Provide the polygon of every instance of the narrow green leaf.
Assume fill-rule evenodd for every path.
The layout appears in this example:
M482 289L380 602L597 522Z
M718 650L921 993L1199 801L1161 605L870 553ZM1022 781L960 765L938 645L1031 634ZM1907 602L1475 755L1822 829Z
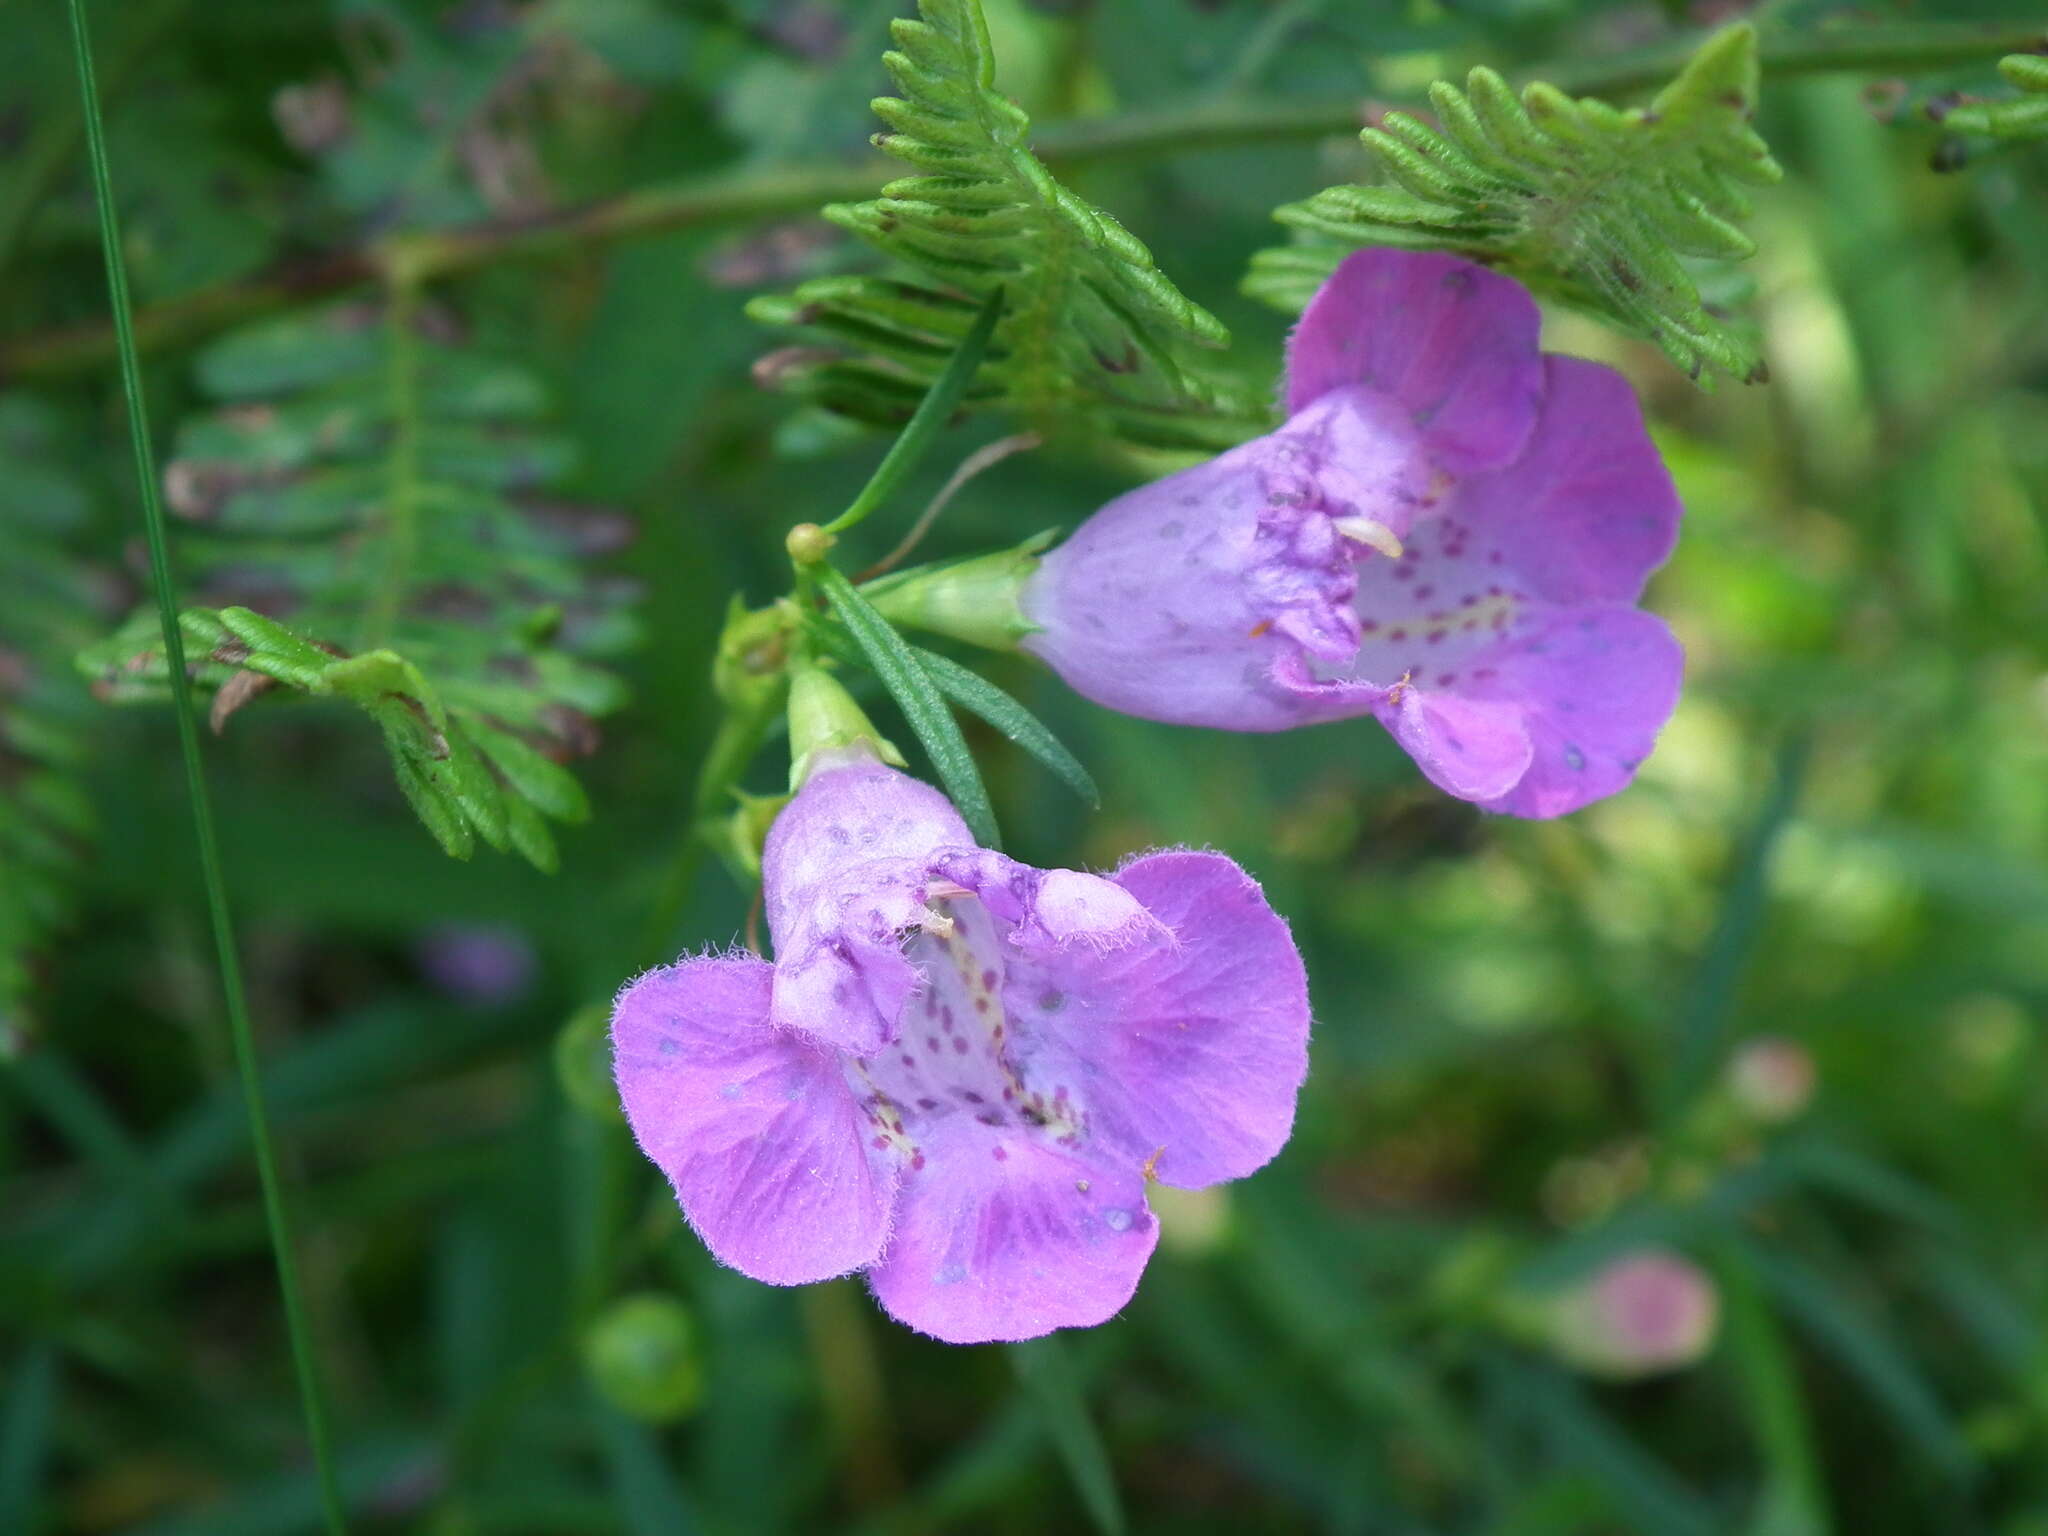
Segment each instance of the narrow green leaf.
M1127 1525L1109 1454L1092 1418L1074 1366L1063 1341L1050 1336L1008 1346L1013 1366L1055 1446L1096 1529L1104 1536L1121 1536Z
M38 1512L43 1506L41 1491L51 1448L59 1385L58 1356L55 1347L46 1341L34 1343L12 1360L4 1402L0 1402L0 1530L25 1533L39 1528Z
M937 653L912 645L911 652L939 689L954 703L971 712L1042 763L1091 807L1100 807L1100 793L1088 770L1037 717L1015 698L971 670Z
M1952 1482L1966 1481L1975 1470L1971 1451L1949 1413L1912 1359L1846 1295L1803 1261L1781 1252L1767 1253L1748 1244L1752 1262L1771 1295L1841 1367L1860 1380L1872 1399L1886 1412L1909 1445Z
M933 440L951 418L982 359L1004 304L1004 292L999 286L988 295L974 321L901 434L896 439L869 480L846 510L825 527L834 534L856 525L882 504L927 452Z
M937 686L900 635L838 571L819 566L818 579L824 593L924 747L949 797L982 846L1001 847L993 810L973 757Z
M1750 1410L1746 1417L1770 1471L1758 1509L1748 1528L1752 1536L1824 1536L1829 1529L1824 1477L1816 1455L1812 1423L1801 1392L1797 1368L1778 1321L1765 1302L1753 1267L1739 1246L1727 1245L1717 1267L1723 1293L1729 1345Z
M1092 808L1100 808L1100 793L1088 770L1042 722L1014 697L971 670L938 653L910 644L908 649L943 694L955 704L977 716L1046 766ZM841 630L823 623L810 627L811 637L840 660L865 666L865 653Z

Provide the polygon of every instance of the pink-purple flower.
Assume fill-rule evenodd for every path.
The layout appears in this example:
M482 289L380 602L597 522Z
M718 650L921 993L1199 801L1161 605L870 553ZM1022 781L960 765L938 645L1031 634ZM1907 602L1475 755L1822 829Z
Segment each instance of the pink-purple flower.
M1646 579L1673 548L1681 507L1625 379L1602 365L1539 351L1537 309L1522 287L1487 269L1443 255L1372 249L1348 257L1310 303L1290 343L1285 391L1289 420L1276 432L1110 502L1046 557L1019 597L1034 632L1022 641L1089 699L1131 714L1190 725L1265 732L1372 713L1443 790L1496 811L1537 818L1565 813L1626 786L1676 703L1683 653L1664 623L1635 606Z
M1128 1301L1158 1236L1146 1180L1193 1189L1244 1176L1271 1159L1287 1139L1305 1066L1309 1017L1303 969L1286 927L1238 865L1215 853L1165 850L1133 859L1110 877L1032 868L977 846L950 804L932 788L851 753L814 773L771 830L763 857L766 911L777 958L703 956L640 976L617 1000L613 1026L617 1082L635 1137L673 1184L685 1215L718 1259L763 1282L797 1285L863 1269L882 1307L907 1325L949 1342L1015 1340L1104 1321Z

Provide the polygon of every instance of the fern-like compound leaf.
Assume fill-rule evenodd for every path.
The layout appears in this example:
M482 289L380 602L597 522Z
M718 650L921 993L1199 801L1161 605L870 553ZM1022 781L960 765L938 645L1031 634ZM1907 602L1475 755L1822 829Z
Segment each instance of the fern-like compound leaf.
M1973 101L1929 110L1946 129L1955 134L1984 136L2004 140L2048 139L2048 56L2037 54L2015 54L2000 60L1999 72L2022 94L2004 99Z
M837 276L807 282L791 294L755 299L748 312L766 323L814 328L841 346L777 354L762 376L843 414L883 424L901 424L959 343L988 293L1003 288L1007 306L988 358L965 395L965 405L1014 411L1044 433L1106 430L1127 441L1165 447L1215 448L1238 441L1263 423L1264 404L1204 355L1229 341L1223 325L1179 291L1138 241L1110 216L1061 186L1028 147L1028 118L994 88L994 60L979 0L920 0L921 20L897 20L886 63L902 94L872 104L887 127L874 143L923 173L890 183L874 201L828 206L825 215L915 271L919 280Z
M380 725L399 786L444 849L466 857L478 840L552 869L556 854L545 819L575 821L587 813L581 790L561 763L595 744L594 719L623 701L622 685L598 662L633 638L625 588L592 576L584 559L620 541L621 519L555 502L543 490L572 466L572 445L545 430L543 393L530 375L434 337L445 321L347 304L230 334L199 358L200 383L227 404L184 425L165 477L169 506L189 522L179 550L203 604L182 616L198 683L212 690L216 728L252 699L280 691L352 702ZM166 671L153 617L145 614L80 657L102 696L113 701L163 697Z
M1654 342L1697 379L1709 367L1749 382L1764 376L1754 340L1704 299L1687 260L1738 261L1755 250L1740 226L1751 210L1745 188L1775 182L1782 172L1750 125L1758 92L1757 45L1753 28L1738 24L1713 36L1647 108L1623 110L1536 83L1516 95L1499 75L1485 68L1472 70L1464 90L1440 81L1429 92L1439 126L1396 111L1362 135L1387 177L1382 186L1338 186L1275 213L1309 240L1256 257L1246 290L1284 308L1299 308L1348 248L1374 244L1446 250L1495 266L1538 290Z
M82 450L61 443L58 414L28 396L0 395L0 572L4 572L6 597L0 600L0 1052L13 1050L34 990L33 959L72 913L76 876L93 841L95 818L81 782L90 748L91 702L65 663L96 606L87 572L66 550L88 522L88 495L66 466Z

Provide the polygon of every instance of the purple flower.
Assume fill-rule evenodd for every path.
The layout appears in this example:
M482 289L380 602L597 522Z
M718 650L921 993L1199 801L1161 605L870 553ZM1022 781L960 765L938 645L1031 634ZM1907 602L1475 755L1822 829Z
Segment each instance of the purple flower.
M951 1343L1015 1340L1104 1321L1128 1301L1157 1238L1145 1180L1194 1189L1252 1173L1286 1142L1305 1069L1308 1010L1303 969L1285 925L1240 867L1216 853L1165 850L1134 859L1111 877L1031 868L979 847L939 792L869 760L819 769L772 827L763 856L766 909L778 959L700 956L639 977L618 998L613 1023L617 1084L638 1143L674 1184L685 1216L718 1259L769 1284L803 1284L862 1269L882 1306L901 1322Z
M515 1001L529 990L538 965L531 942L518 929L503 925L479 924L444 924L430 931L418 946L417 955L422 970L438 989L459 1001L477 1005L495 1005Z
M1672 549L1681 508L1625 379L1601 365L1538 351L1538 310L1514 281L1447 256L1372 249L1347 257L1309 305L1290 343L1284 401L1291 416L1278 431L1110 502L1048 556L1020 593L1023 616L1038 629L1022 641L1088 698L1130 714L1187 724L1262 732L1372 713L1443 790L1494 810L1529 817L1557 816L1625 787L1676 703L1683 653L1663 622L1634 606L1646 579Z
M1543 1326L1549 1345L1564 1361L1592 1373L1623 1379L1641 1378L1693 1365L1710 1350L1718 1327L1719 1295L1713 1279L1684 1256L1651 1247L1618 1256L1589 1277L1551 1298Z

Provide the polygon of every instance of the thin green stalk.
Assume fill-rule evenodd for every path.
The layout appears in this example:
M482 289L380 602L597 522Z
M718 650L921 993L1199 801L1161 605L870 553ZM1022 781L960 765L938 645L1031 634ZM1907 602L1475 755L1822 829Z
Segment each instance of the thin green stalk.
M825 534L838 534L858 524L884 503L925 454L935 436L947 425L978 368L1003 309L1004 291L999 287L986 298L974 322L905 427L893 443L872 476L845 511L824 527Z
M97 204L121 376L141 496L154 592L165 646L183 762L226 1009L263 1195L264 1206L327 1526L334 1536L345 1536L346 1528L333 1463L326 1414L257 1062L212 812L202 767L168 551L166 528L151 444L115 204L83 0L68 0L88 153Z
M1779 749L1775 777L1727 884L1719 916L1675 1021L1673 1066L1665 1088L1666 1123L1675 1124L1707 1082L1722 1051L1740 983L1763 928L1771 863L1781 836L1796 809L1812 744L1805 735L1794 735Z

